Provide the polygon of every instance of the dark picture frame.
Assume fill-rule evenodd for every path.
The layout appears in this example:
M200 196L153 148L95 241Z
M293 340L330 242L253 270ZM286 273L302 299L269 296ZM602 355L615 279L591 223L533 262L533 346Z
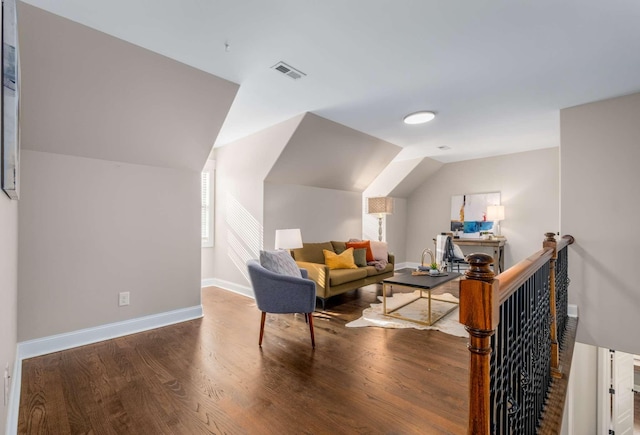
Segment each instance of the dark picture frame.
M19 113L20 82L16 0L2 0L2 29L1 33L2 41L2 66L1 70L2 82L1 105L2 109L1 124L1 180L2 190L12 199L17 200L19 196L20 142Z

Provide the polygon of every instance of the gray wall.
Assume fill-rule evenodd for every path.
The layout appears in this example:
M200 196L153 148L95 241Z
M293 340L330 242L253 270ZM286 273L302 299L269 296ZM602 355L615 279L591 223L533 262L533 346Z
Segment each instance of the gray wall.
M335 240L347 240L351 238L360 238L362 231L361 193L296 185L265 183L264 198L264 248L273 250L275 239L275 229L300 228L304 242L321 242Z
M4 374L5 367L9 366L9 374L13 375L16 348L17 332L17 286L18 264L18 202L11 200L0 190L0 249L0 374ZM3 406L0 409L0 434L4 429L6 425L7 407Z
M640 342L635 331L640 330L640 291L633 272L640 243L640 228L634 218L640 215L640 202L638 198L640 150L640 94L636 94L561 110L561 163L562 231L576 236L576 243L571 247L570 276L571 280L570 303L577 304L579 309L578 340L584 343L640 355Z
M196 305L200 304L199 172L138 165L33 151L22 150L22 180L20 206L19 247L18 340L23 341ZM130 291L132 305L118 308L118 294L122 291Z
M541 150L447 164L434 173L425 183L414 191L408 199L406 240L407 238L406 262L419 262L421 252L427 247L434 249L433 238L442 231L448 231L450 227L450 207L452 195L501 191L501 201L505 208L506 219L501 223L501 233L507 237L507 245L505 249L505 267L509 267L542 248L545 232L559 230L559 175L558 148Z
M21 116L22 140L22 189L19 216L18 340L27 340L200 304L199 174L236 93L237 85L24 3L18 3L22 70ZM117 307L119 291L131 291L131 306Z

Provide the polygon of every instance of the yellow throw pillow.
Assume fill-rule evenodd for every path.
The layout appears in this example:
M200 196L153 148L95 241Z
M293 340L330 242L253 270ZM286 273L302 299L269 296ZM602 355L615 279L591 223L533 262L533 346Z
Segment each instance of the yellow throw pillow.
M340 254L327 250L323 250L324 255L325 259L325 264L331 269L356 269L357 267L354 261L353 248L349 248L344 251Z

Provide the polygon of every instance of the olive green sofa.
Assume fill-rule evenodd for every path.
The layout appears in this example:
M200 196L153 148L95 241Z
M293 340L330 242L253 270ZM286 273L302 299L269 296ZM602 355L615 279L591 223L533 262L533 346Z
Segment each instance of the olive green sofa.
M339 254L346 249L345 242L332 241L319 243L304 243L302 248L292 250L292 255L299 267L308 270L308 277L316 282L316 296L321 299L323 310L327 298L368 285L380 282L385 279L394 276L394 254L388 254L388 263L384 269L379 271L373 266L359 267L355 269L335 269L331 270L325 264L323 249L329 250Z

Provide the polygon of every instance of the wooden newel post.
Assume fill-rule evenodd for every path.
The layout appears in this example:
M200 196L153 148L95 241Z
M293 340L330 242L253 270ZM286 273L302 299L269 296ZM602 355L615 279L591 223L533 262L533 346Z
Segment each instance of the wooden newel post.
M557 242L555 238L555 233L551 232L545 233L546 238L543 243L543 248L553 248L553 254L550 263L550 301L551 323L550 327L551 353L551 375L556 378L562 378L562 373L559 361L559 345L557 337L557 316L556 293L556 263L558 255L557 250Z
M494 258L486 254L470 254L466 259L470 265L470 269L465 273L466 278L460 280L460 309L460 323L464 324L470 336L468 347L470 352L469 401L469 413L468 434L490 434L490 377L491 337L495 332L499 322L499 282L494 279L494 273L489 267Z

